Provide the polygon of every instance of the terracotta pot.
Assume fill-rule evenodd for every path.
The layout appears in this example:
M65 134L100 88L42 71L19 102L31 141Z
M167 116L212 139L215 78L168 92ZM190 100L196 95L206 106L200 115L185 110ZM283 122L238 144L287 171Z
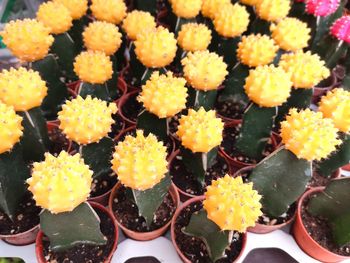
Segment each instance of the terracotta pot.
M132 125L136 125L136 122L134 120L130 120L129 118L125 116L123 111L123 107L128 100L133 96L134 96L139 92L136 90L129 92L123 95L118 101L118 113L122 118L125 122L127 124Z
M121 95L120 98L119 98L115 101L118 102L122 96L123 97L127 92L127 85L125 81L122 77L118 77L117 88L121 91Z
M1 235L0 233L0 239L1 239L5 242L11 244L11 245L22 246L28 245L34 243L37 235L39 231L39 225L37 225L32 228L24 232L12 235Z
M127 93L134 91L140 91L140 88L134 86L130 83L128 83L127 79L127 75L130 70L130 61L127 61L127 62L126 66L122 69L120 73L120 77L123 79L126 84L127 88ZM131 41L129 40L127 44L128 48L130 45Z
M115 230L114 233L114 242L111 250L107 258L104 262L104 263L108 263L110 262L117 247L118 241L118 226L115 221L113 216L108 209L107 209L100 204L92 202L89 202L93 209L96 210L100 210L104 213L108 215L109 218L111 218L114 225ZM36 240L36 245L35 250L36 256L38 263L48 263L45 258L43 250L43 240L44 234L41 230L37 235Z
M322 87L323 86L315 86L313 89L313 95L312 99L313 103L317 104L320 98L324 95L330 90L331 90L337 85L337 81L336 74L332 71L330 77L327 79L327 83Z
M111 193L112 189L110 189L110 190L103 194L98 196L89 198L88 201L90 202L94 202L100 204L105 207L109 205L108 204L109 197Z
M115 196L117 192L121 187L122 186L121 182L118 182L112 190L109 200L109 209L111 213L114 217L118 225L129 238L140 241L147 241L152 240L162 235L166 232L169 227L171 223L171 220L166 224L160 228L153 231L147 232L138 232L131 230L127 228L122 224L121 224L113 211L113 201ZM178 193L175 188L173 184L172 183L169 189L169 192L174 203L175 203L176 209L180 206L180 201Z
M182 252L178 246L176 242L175 225L177 219L181 213L183 209L193 203L204 200L204 196L198 196L188 200L184 203L182 205L175 213L173 218L171 222L171 238L174 246L178 254L182 260L183 262L187 263L191 263L191 262ZM242 255L246 247L247 239L247 234L243 232L243 238L242 249L240 253L237 258L232 262L237 262Z
M343 167L340 168L343 170L350 172L350 164L346 164L348 165L344 165Z
M67 88L69 93L74 94L76 95L78 91L78 89L81 83L81 80L77 80L79 81L76 81L69 83L66 84Z
M316 187L318 188L313 188L304 193L301 197L298 202L296 218L295 222L293 226L292 231L294 237L296 241L303 251L312 257L322 262L339 262L345 260L350 259L350 257L344 256L339 255L331 252L317 243L309 234L303 224L301 212L303 203L306 198L311 195L318 192L322 191L325 187Z
M59 128L60 121L58 120L55 120L51 121L47 121L47 130L50 131L56 128ZM68 140L68 145L66 149L61 149L64 150L67 152L70 152L72 148L72 141Z

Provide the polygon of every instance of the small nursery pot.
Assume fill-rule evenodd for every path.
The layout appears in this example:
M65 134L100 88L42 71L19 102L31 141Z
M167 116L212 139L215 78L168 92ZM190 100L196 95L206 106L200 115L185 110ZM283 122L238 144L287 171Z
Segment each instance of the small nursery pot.
M121 187L122 186L121 182L118 182L112 190L109 200L109 210L111 214L112 214L118 225L129 238L140 241L145 241L152 240L162 235L166 232L170 225L172 220L169 220L169 222L160 228L153 231L147 232L138 232L131 230L127 228L119 222L118 218L115 215L113 211L113 201L115 197L117 192ZM180 199L177 191L173 184L170 185L169 192L171 197L175 205L177 210L180 204Z
M133 96L134 96L139 92L136 90L134 90L130 92L123 95L118 101L118 113L122 118L125 122L126 124L131 125L136 125L136 122L133 120L132 120L125 116L124 112L123 111L123 107L128 100Z
M311 195L321 191L325 188L323 187L316 187L318 188L313 188L304 193L301 197L298 202L296 218L295 222L293 226L292 231L294 237L296 241L303 251L312 257L322 262L338 262L350 259L350 257L338 255L328 250L317 243L309 234L303 223L301 213L303 204L305 199Z
M11 244L11 245L22 246L28 245L34 243L36 239L36 237L39 231L39 225L37 225L32 228L24 232L12 235L1 235L0 233L0 239L1 239L5 242Z
M117 88L121 91L121 95L116 101L117 104L118 102L127 92L127 85L123 78L122 77L118 77L117 84Z
M73 94L77 95L79 86L80 86L81 82L81 80L79 80L69 83L66 84L66 85L70 94L75 95Z
M177 219L181 213L185 208L193 203L204 200L204 196L198 196L193 198L192 198L183 203L182 206L177 209L175 213L171 222L171 238L174 246L178 254L184 263L191 263L191 262L182 252L178 246L176 242L175 225ZM233 263L238 261L239 259L242 255L245 249L247 241L247 235L245 232L243 235L243 240L242 249L240 253Z
M89 203L92 207L95 210L99 210L108 215L109 218L112 219L113 224L115 229L114 234L114 240L112 248L108 255L108 256L104 262L104 263L108 263L110 262L117 247L118 241L118 225L117 225L113 216L108 209L103 206L100 204L93 202L89 202ZM36 240L36 245L35 250L36 256L38 263L48 263L45 258L44 254L44 250L43 241L44 234L41 230L37 235Z
M108 203L109 197L112 191L112 189L110 189L110 190L103 194L98 196L89 198L88 201L90 202L94 202L106 207L107 205L108 207Z
M59 128L60 122L59 120L53 120L51 121L47 121L47 129L49 132L56 128ZM72 141L70 140L68 140L68 145L66 149L62 149L68 152L70 152L72 148Z

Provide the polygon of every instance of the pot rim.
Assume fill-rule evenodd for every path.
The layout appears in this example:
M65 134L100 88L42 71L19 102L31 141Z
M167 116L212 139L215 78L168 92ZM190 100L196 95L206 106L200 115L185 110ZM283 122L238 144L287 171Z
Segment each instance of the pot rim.
M128 99L132 96L138 93L140 91L134 90L131 91L126 93L120 97L117 103L118 112L117 113L122 117L125 122L130 124L132 125L136 125L136 122L132 120L131 120L124 115L123 111L123 107Z
M36 230L39 229L40 224L38 224L28 230L26 230L26 231L15 234L10 234L6 235L0 234L0 239L13 238L15 238L20 237ZM11 243L11 245L15 245L16 247L16 245ZM4 242L6 242L5 240Z

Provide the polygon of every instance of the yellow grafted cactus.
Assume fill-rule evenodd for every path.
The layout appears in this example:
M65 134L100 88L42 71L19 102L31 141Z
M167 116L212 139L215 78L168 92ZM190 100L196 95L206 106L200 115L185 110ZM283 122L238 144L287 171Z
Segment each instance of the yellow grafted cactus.
M291 5L290 0L259 0L257 4L256 5L256 12L258 16L262 19L269 21L277 21L287 16L291 7Z
M55 2L47 2L40 5L38 11L36 15L38 20L44 24L45 26L49 28L51 33L54 34L60 34L65 32L69 30L72 25L72 18L68 9L63 5L59 3Z
M175 57L177 48L177 42L174 36L174 34L167 29L160 26L156 28L143 31L139 33L135 42L135 52L138 58L145 67L152 68L159 68L164 67L171 63Z
M253 189L253 183L243 183L242 177L238 177L234 178L226 174L225 177L212 181L211 185L207 187L205 194L205 199L203 202L203 206L207 213L207 217L218 225L221 230L228 230L232 231L245 232L247 228L255 225L255 223L262 214L260 201L261 197L256 190Z
M122 42L122 36L118 29L118 27L111 23L106 22L102 21L96 21L89 24L85 29L83 33L83 37L85 46L90 50L97 51L102 51L107 55L111 55L115 53L119 48Z
M125 3L124 0L92 0L92 4L90 8L94 16L99 20L100 20L116 24L119 24L124 18L126 16L127 8Z
M117 175L122 184L130 188L138 190L146 190L151 188L160 182L165 176L168 170L167 167L168 164L166 158L167 154L166 149L162 142L158 141L152 133L145 137L142 130L138 130L135 137L128 135L123 142L119 142L115 148L115 152L113 155L112 168Z
M15 144L19 141L23 133L22 132L23 128L21 123L22 121L22 117L18 116L12 106L8 106L0 102L0 154L11 150Z
M215 15L222 7L224 5L232 2L229 0L202 0L202 4L201 11L203 15L204 16L214 20L215 16Z
M109 106L105 101L89 96L85 99L79 96L77 98L67 102L62 106L62 110L58 114L58 118L60 121L60 128L67 137L69 139L83 145L95 142L97 142L108 134L111 130L111 126L114 122L112 115L117 112L117 107L115 103L109 103Z
M257 35L252 34L248 36L243 36L241 41L238 45L237 56L242 63L250 67L255 67L270 64L274 59L279 48L274 42L271 38L266 35L257 34Z
M73 19L80 19L81 17L85 15L88 8L88 1L86 0L53 0L54 2L62 4L68 9Z
M54 214L71 211L79 205L87 200L89 194L92 181L92 176L93 172L90 170L88 165L84 164L83 160L79 154L72 156L63 151L56 157L48 153L45 154L45 160L41 162L37 162L33 164L32 175L27 181L29 188L28 188L33 194L33 198L38 206L48 210Z
M136 40L137 35L141 32L146 29L151 29L156 28L156 25L155 18L148 12L141 11L137 10L131 11L133 12L128 13L126 17L123 21L122 27L123 29L131 40Z
M17 69L13 68L9 70L3 70L0 74L0 100L9 106L13 106L16 111L26 111L36 107L40 106L44 98L47 94L47 87L45 82L41 78L38 72L21 67Z
M240 0L240 2L246 5L253 6L257 5L258 4L260 0Z
M211 34L211 30L206 26L203 24L191 23L187 23L183 25L182 26L180 31L179 31L177 40L179 45L183 50L192 52L206 50L208 47L210 43L212 38Z
M334 125L331 119L323 118L322 112L313 112L309 109L299 111L296 109L291 109L288 114L285 121L281 122L281 130L280 134L282 138L282 142L285 144L285 148L291 151L299 158L305 159L309 161L318 160L325 158L337 148L335 147L342 142L336 138L338 138L338 130Z
M217 89L225 79L226 75L228 74L227 70L227 66L222 57L219 56L215 53L210 52L207 50L203 51L197 51L193 53L188 53L187 55L181 62L183 66L184 75L186 79L192 87L198 90L203 90L205 91Z
M282 55L279 64L284 70L292 74L292 80L294 88L303 88L307 89L312 88L324 79L326 79L330 74L329 69L325 66L325 62L321 60L317 54L313 54L312 55L310 51L304 52L300 50L294 53L290 53Z
M186 99L188 95L186 86L186 79L179 77L174 77L172 73L168 71L167 75L159 75L159 72L154 72L151 77L142 88L138 101L142 102L145 108L150 112L156 115L160 118L165 118L174 116L182 110L186 108Z
M171 3L172 9L175 15L179 17L187 18L187 19L196 17L199 13L201 9L202 4L202 0L171 0Z
M348 133L350 130L350 92L342 89L343 88L338 88L328 92L327 95L323 96L319 104L319 111L323 112L323 117L332 119L334 124L336 128L345 133Z
M100 51L94 51L88 50L90 51L85 51L79 54L75 59L74 66L74 70L78 77L83 81L88 83L97 84L103 84L112 77L113 71L112 63L109 57L104 53Z
M310 38L310 34L311 30L307 26L307 24L303 22L298 19L290 17L286 17L275 24L270 25L270 29L272 33L272 37L279 46L283 49L287 51L295 51L304 48L308 46L308 42Z
M198 152L207 153L213 148L219 145L223 139L222 135L223 129L223 123L221 119L215 116L215 111L211 110L205 111L202 106L198 111L191 109L190 108L187 115L182 115L179 121L178 131L176 133L179 137L183 146L189 149L193 152Z
M249 71L249 75L246 79L244 88L246 93L251 100L257 104L263 107L272 107L279 106L286 102L290 94L292 86L291 78L290 74L285 72L282 68L272 65L268 66L267 65L263 66L260 66L255 69Z
M43 23L33 19L26 19L20 20L11 21L5 25L4 30L0 32L0 36L3 37L3 41L12 53L22 61L31 62L39 60L43 58L47 55L52 44L54 39L50 34L50 29L44 26Z
M231 4L227 4L220 8L216 14L213 22L215 27L215 30L222 36L230 38L239 36L247 30L249 23L249 14L244 6L240 5L237 3L233 5Z

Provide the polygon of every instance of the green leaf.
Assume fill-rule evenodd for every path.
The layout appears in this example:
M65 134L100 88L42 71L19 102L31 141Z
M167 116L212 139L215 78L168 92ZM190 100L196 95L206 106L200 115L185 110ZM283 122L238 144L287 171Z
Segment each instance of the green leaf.
M23 117L22 125L24 129L23 131L23 135L21 139L21 143L23 147L23 154L25 161L29 162L36 161L40 161L44 160L44 153L48 151L50 144L46 123L46 121L40 108L36 107L26 112L17 113Z
M138 208L139 215L145 218L147 225L150 226L153 221L155 213L164 200L165 197L168 192L169 188L171 184L171 179L168 173L161 181L161 182L157 184L153 187L147 190L143 191L136 190L134 189L132 190L135 202Z
M213 109L216 101L217 95L217 90L208 90L210 91L197 90L191 87L188 90L189 98L188 96L187 104L192 108L196 110L198 110L202 106L205 110L209 110Z
M57 214L53 214L47 210L44 210L40 215L40 228L49 239L50 241L50 248L54 251L63 251L80 244L99 245L104 245L107 241L101 232L100 227L100 220L96 213L88 203L83 203L70 212L65 212Z
M25 163L23 159L23 154L21 145L17 143L10 152L0 154L0 209L12 219L15 214L17 208L26 190L25 180L30 177L30 171L28 167Z
M111 170L111 165L110 160L112 159L112 155L114 148L114 143L112 139L108 137L104 137L98 142L89 144L82 146L82 156L84 160L85 164L89 165L90 169L92 169L94 174L93 175L94 178L97 178L101 176L110 172Z
M108 88L106 84L92 84L90 83L82 82L79 87L78 94L79 95L83 98L85 98L89 95L94 98L97 98L106 101L111 101L111 97L110 97Z
M264 213L273 217L278 217L287 211L288 209L300 196L304 192L311 177L312 172L311 163L303 159L299 159L292 153L282 147L264 159L253 169L249 179L253 183L254 187L262 197L261 201Z
M200 238L205 244L207 248L210 257L213 262L223 257L224 253L226 249L230 244L232 240L229 240L229 231L223 231L212 221L207 218L207 214L203 209L192 215L189 224L182 230L185 234L196 237Z
M350 208L349 204L350 200L350 178L344 178L340 179L331 181L322 192L317 193L313 196L311 198L307 206L308 211L311 215L326 218L329 222L332 228L333 236L336 243L340 246L344 245L350 242Z
M146 136L151 133L155 135L161 140L164 142L166 141L168 136L167 127L167 119L165 118L160 118L157 116L151 113L146 110L143 110L139 115L137 119L137 128L140 129L144 130L144 132L145 136Z
M249 157L258 159L263 156L263 152L269 139L271 136L271 132L275 117L276 117L277 111L276 107L269 108L261 107L253 103L247 108L244 114L242 126L239 134L236 141L235 146L238 151Z

